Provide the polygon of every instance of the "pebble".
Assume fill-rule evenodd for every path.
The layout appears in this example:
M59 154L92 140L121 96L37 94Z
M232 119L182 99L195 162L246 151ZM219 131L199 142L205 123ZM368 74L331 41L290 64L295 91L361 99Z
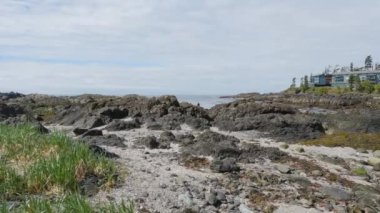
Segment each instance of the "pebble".
M160 186L160 188L165 189L168 187L167 185L163 183L163 184L158 185Z
M149 197L149 193L147 192L143 192L141 196L147 198L145 197Z
M289 166L282 164L277 164L275 167L277 170L284 174L286 174L290 173L291 170Z
M312 175L318 177L323 176L323 173L319 170L314 170L313 172L312 170Z

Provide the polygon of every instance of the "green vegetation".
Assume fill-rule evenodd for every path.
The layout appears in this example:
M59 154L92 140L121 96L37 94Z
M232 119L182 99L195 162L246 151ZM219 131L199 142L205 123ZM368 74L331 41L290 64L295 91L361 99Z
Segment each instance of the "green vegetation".
M20 206L12 210L11 212L92 212L91 207L88 202L84 198L80 196L80 183L90 177L97 177L99 188L105 188L113 187L117 181L116 168L114 162L102 156L97 155L90 150L88 146L82 143L74 141L62 134L56 133L47 135L39 133L35 128L27 125L19 126L15 127L0 125L0 203L4 203L0 207L0 212L10 212L6 204L9 200L21 202ZM123 204L122 206L111 205L107 207L109 210L101 212L129 212L127 211L116 211L127 207ZM42 199L47 197L51 199Z
M326 135L318 139L311 140L302 142L302 144L309 145L318 145L330 147L351 147L356 149L359 148L363 148L369 150L379 150L380 148L380 133L367 133L342 132L338 133L335 133L331 135Z
M361 176L367 176L368 174L366 169L362 167L354 169L353 168L352 172L354 175Z
M113 203L105 205L97 204L99 205L91 205L89 201L82 196L78 195L68 195L57 199L52 200L37 198L31 198L26 200L22 202L19 206L15 207L5 204L0 207L0 212L3 213L13 212L18 213L22 213L26 212L31 213L37 213L41 212L48 213L65 212L96 213L133 213L135 212L133 203L126 204L124 201L120 204L113 204Z

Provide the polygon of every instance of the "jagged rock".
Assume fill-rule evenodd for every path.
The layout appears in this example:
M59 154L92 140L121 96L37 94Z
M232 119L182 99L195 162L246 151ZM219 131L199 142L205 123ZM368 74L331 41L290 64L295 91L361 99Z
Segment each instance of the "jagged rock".
M324 129L321 121L311 116L302 114L293 107L280 104L257 103L255 99L243 99L227 104L217 105L211 109L211 116L214 120L214 125L223 130L233 131L250 130L256 130L268 132L273 136L286 141L293 141L300 139L309 139L316 138L323 134L324 134Z

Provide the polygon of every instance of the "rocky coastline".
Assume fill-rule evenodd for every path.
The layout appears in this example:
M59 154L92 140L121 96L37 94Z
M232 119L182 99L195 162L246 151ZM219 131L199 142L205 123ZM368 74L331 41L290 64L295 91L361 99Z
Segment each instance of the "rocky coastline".
M124 96L108 96L92 95L70 96L25 95L17 93L0 93L0 124L12 125L30 123L46 134L53 131L60 131L90 146L93 151L114 159L128 174L122 183L110 191L98 191L89 195L94 202L109 200L119 202L126 199L134 202L139 212L293 212L380 212L380 151L345 147L305 146L302 142L341 132L372 134L380 133L380 99L373 96L349 94L344 95L276 94L260 94L254 93L235 96L236 100L230 103L217 105L208 110L188 103L180 103L175 96L147 97L134 95ZM358 175L354 171L361 167L367 172L363 175Z

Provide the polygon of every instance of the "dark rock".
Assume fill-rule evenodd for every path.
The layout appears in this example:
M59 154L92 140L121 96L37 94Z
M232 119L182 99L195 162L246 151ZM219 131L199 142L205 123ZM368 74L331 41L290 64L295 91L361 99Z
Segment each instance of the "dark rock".
M24 109L22 107L15 105L9 105L1 103L0 104L0 121L3 120L4 120L10 117L14 117L22 115L26 113Z
M278 161L284 159L288 157L288 154L275 147L264 147L253 144L249 144L245 143L242 146L241 151L241 155L239 156L239 160L244 163L254 163L256 159L262 158L265 159L269 159L273 161Z
M102 136L103 134L101 130L97 130L93 129L94 130L89 130L81 135L83 136L81 137L96 136Z
M108 158L119 158L119 156L113 153L108 152L104 149L96 145L91 145L89 146L90 150L91 150L96 154L107 157Z
M108 107L110 108L104 108L99 111L99 113L100 115L108 117L113 120L114 119L121 119L127 117L129 113L128 109L124 108L112 107Z
M81 135L87 132L88 130L89 129L75 128L73 131L73 132L76 136Z
M78 121L75 124L76 127L90 129L102 126L106 124L104 120L102 118L95 116L91 116L89 117L83 117Z
M226 136L210 131L206 131L197 137L194 143L187 146L182 147L183 151L189 153L196 155L206 155L215 157L221 159L231 157L238 158L241 153L237 145L239 141L236 137Z
M141 127L139 122L136 119L131 121L126 121L116 120L112 121L105 129L109 131L115 131L128 130L132 129L139 128Z
M191 127L196 130L205 130L210 128L211 126L210 121L204 118L200 118L188 117L186 118L185 119L185 123Z
M82 141L89 145L98 145L98 146L102 145L107 146L111 146L123 148L127 146L124 143L124 139L119 137L115 135L106 135L104 136L90 136L82 138Z
M176 141L176 137L175 136L172 132L168 131L163 131L165 132L161 133L159 139L161 143L164 142L170 142L168 143L174 142Z
M150 149L155 149L159 148L160 144L157 140L158 139L154 136L147 136L149 137L144 137L137 140L137 144L140 144L145 146Z
M149 122L151 123L147 123L147 129L152 130L161 130L163 129L162 125L156 122Z
M302 114L295 108L281 104L276 104L258 103L253 99L245 99L226 104L217 106L211 109L211 117L214 118L214 125L223 130L233 131L250 130L257 130L270 133L274 137L281 139L283 141L293 141L299 139L310 139L319 137L320 135L324 134L324 129L321 121L311 116Z
M236 159L232 158L224 158L226 159L218 160L219 159L214 160L210 166L211 169L216 172L222 173L231 172L240 171L240 169L236 162Z
M187 146L193 144L194 142L195 137L191 134L184 134L186 135L181 135L177 136L177 141L175 141L181 144L179 145Z

